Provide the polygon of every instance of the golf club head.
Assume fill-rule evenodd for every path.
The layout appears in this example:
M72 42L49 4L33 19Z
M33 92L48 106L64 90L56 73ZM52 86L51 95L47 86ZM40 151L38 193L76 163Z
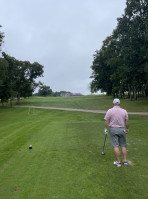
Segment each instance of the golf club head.
M103 155L105 155L105 152L100 153Z

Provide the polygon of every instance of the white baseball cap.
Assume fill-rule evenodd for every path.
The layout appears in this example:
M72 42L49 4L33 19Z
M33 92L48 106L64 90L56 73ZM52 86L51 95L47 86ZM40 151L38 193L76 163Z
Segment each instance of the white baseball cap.
M120 100L117 98L113 100L113 104L120 104Z

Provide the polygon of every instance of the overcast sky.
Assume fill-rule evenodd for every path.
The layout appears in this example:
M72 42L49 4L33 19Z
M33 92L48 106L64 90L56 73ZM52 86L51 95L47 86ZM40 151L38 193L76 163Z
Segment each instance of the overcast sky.
M123 15L126 4L126 0L0 0L0 25L2 25L1 31L5 34L4 42L2 50L19 60L25 61L36 62L44 66L44 77L39 79L41 81L46 85L51 87L54 92L63 90L75 93L90 94L89 85L91 81L90 77L92 72L91 67L93 60L93 53L101 48L103 40L108 36L112 34L113 29L115 29L117 24L117 18Z

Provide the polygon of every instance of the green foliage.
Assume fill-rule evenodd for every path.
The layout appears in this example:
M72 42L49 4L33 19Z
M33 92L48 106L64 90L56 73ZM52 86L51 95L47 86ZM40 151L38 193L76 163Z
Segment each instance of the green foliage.
M0 58L0 98L2 103L6 102L11 96L12 92L10 82L10 78L8 77L9 75L9 65L7 61L3 58Z
M4 34L4 33L0 31L0 50L1 52L1 47L3 42ZM2 27L0 24L0 29Z
M94 61L91 67L93 71L92 76L93 80L91 85L92 91L96 91L100 89L106 92L110 95L118 96L120 94L122 98L125 92L129 92L129 97L132 98L131 91L133 91L134 97L137 100L137 93L147 97L148 93L147 87L148 83L147 65L148 61L148 25L148 2L145 0L127 0L126 4L127 6L124 15L120 18L118 18L118 23L116 28L113 32L111 36L106 38L101 49L96 54L94 57Z
M52 88L51 90L50 86L47 86L43 84L42 85L41 83L40 88L38 92L38 96L45 96L43 97L47 96L50 96L52 93Z
M35 61L32 65L29 61L21 61L17 60L13 57L10 56L3 52L3 54L2 52L4 58L1 59L0 65L0 69L4 71L5 75L2 76L2 81L1 86L5 91L5 93L0 90L0 96L4 95L2 99L2 96L0 100L12 98L11 99L11 100L15 97L17 97L18 101L17 102L19 105L20 101L20 97L26 97L31 96L33 92L38 84L34 81L37 77L41 77L43 73L43 66L36 62Z

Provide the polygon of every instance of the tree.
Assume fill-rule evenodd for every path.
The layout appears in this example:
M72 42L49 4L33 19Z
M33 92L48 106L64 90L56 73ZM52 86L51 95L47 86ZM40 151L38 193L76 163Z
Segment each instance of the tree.
M0 98L2 103L7 102L10 97L10 88L8 84L8 63L4 58L0 58Z
M4 34L4 33L0 31L0 50L1 52L1 47L3 42ZM0 29L2 27L0 24Z
M101 49L97 53L94 58L93 64L91 67L93 70L92 76L93 80L91 84L91 90L98 91L96 90L100 89L112 95L117 95L120 93L121 96L123 96L125 91L129 91L129 96L132 100L132 91L136 100L137 98L137 93L139 94L141 92L146 94L144 95L148 95L148 63L148 2L145 0L127 0L126 5L125 12L122 17L117 19L118 23L116 28L113 32L111 36L106 38Z
M12 103L13 97L17 96L16 95L16 92L14 88L15 84L15 68L16 70L15 66L15 62L13 58L10 58L9 61L7 59L3 58L3 62L1 66L1 70L2 68L4 72L5 70L5 78L3 75L2 83L3 81L2 86L3 90L4 88L4 92L1 93L1 96L4 96L0 99L3 101L3 100L8 101L9 98Z
M45 96L43 97L47 96L50 96L52 93L52 88L51 90L50 86L47 86L40 82L40 88L38 92L39 97L40 96Z
M121 61L118 56L117 43L114 39L114 37L113 36L109 36L103 41L103 45L100 51L96 51L96 53L94 56L94 61L92 66L90 67L93 69L93 73L91 77L91 78L95 78L94 79L91 84L91 91L95 91L100 90L103 92L107 92L107 95L111 95L113 93L114 95L118 95L120 88L120 78L118 74L118 70L117 69L120 64L120 60Z
M147 1L143 0L127 0L126 4L127 6L125 10L125 14L120 18L118 18L118 24L116 29L114 32L114 34L117 40L119 40L120 50L120 55L122 56L124 68L123 71L125 77L126 75L126 83L128 86L130 98L132 98L131 94L131 90L133 90L135 100L136 98L137 100L137 91L143 89L145 86L146 81L144 68L144 64L148 57L147 55L146 57L147 45L146 38L147 32L148 8Z
M21 103L20 102L20 97L27 97L31 96L33 92L38 85L35 81L35 80L37 77L41 77L43 73L43 66L36 62L35 61L32 65L29 61L21 61L17 60L13 57L10 56L3 52L4 53L2 53L5 60L7 61L8 65L8 70L7 83L9 87L9 93L11 100L12 100L15 95L17 98L17 104Z
M93 80L91 84L91 92L98 92L96 91L101 90L103 92L107 92L108 95L112 94L111 93L112 87L110 79L110 68L106 62L106 59L105 59L103 51L99 50L101 51L96 51L96 54L94 56L94 61L92 66L90 67L94 70L93 71L91 78L93 78Z

